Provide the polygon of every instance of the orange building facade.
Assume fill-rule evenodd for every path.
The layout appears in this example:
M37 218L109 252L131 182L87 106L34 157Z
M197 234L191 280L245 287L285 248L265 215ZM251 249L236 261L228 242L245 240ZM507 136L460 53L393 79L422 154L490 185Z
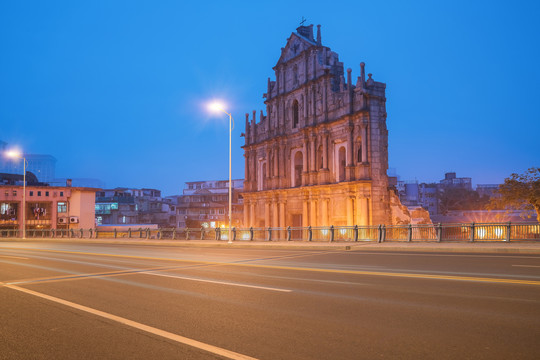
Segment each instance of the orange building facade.
M89 229L95 227L95 193L97 189L77 187L26 186L25 215L27 230L48 229ZM6 185L0 187L0 229L23 230L23 186Z

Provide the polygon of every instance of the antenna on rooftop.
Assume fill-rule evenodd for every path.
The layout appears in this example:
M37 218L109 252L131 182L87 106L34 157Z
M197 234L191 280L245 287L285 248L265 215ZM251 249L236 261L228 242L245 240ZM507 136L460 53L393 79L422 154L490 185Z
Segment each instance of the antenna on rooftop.
M303 26L306 20L302 15L302 21L301 19L300 25Z

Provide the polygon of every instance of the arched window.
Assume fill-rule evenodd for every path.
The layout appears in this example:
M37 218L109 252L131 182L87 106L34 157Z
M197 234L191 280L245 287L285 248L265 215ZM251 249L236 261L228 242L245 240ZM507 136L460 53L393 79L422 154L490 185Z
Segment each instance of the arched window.
M293 105L292 111L293 113L293 128L297 128L298 127L299 119L299 105L297 100L294 100Z

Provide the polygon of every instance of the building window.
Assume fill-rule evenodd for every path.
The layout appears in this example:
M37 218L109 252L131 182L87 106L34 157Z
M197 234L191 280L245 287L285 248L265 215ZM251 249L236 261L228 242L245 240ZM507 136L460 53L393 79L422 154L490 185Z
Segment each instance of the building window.
M296 100L294 100L293 105L293 110L292 108L293 114L293 128L295 128L298 126L299 118L299 108L298 101Z
M67 213L67 203L65 202L58 202L57 205L57 213Z
M41 196L41 191L38 191L37 194L37 196Z
M60 192L60 197L63 197L64 195L63 191Z
M46 191L45 194L46 197L49 197L49 191Z
M17 191L14 190L13 192L13 196L17 196Z
M30 191L29 194L31 196L33 196L33 191Z
M5 196L8 197L9 195L9 191L5 191Z

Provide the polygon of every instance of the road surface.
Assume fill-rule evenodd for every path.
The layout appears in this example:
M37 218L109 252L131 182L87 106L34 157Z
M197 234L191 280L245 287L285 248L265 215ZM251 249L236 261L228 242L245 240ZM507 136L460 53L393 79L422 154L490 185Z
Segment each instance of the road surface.
M223 248L68 243L41 242L0 242L0 359L379 359L540 359L540 254L422 253L389 251L373 252L330 250Z

